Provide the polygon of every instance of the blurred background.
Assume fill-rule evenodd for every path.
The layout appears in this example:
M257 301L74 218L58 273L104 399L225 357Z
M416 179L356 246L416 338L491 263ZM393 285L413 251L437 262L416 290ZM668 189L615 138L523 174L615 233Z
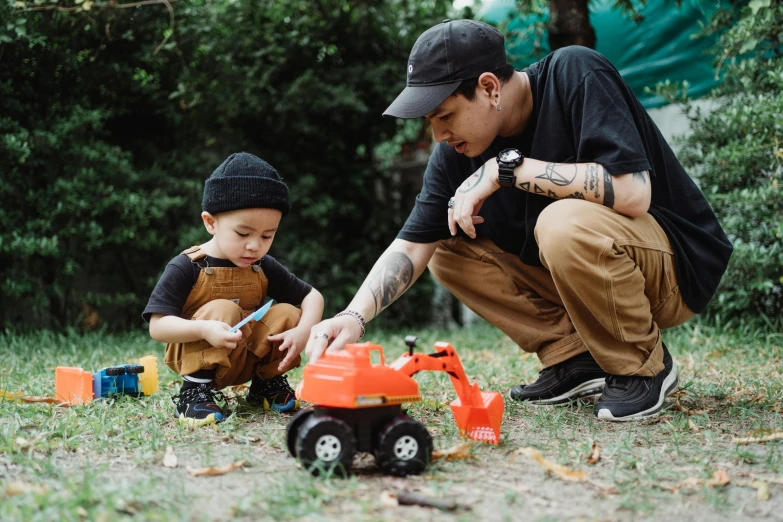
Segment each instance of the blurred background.
M780 0L721 1L685 0L497 0L493 1L397 0L146 0L134 2L80 0L0 0L0 327L8 331L51 328L128 330L145 327L140 314L165 264L182 249L209 239L199 219L203 182L230 152L249 151L275 165L291 189L293 211L283 224L271 254L326 295L328 316L345 307L375 260L395 236L413 205L432 142L425 121L384 119L380 114L404 86L407 57L418 34L445 18L480 18L505 32L510 61L520 69L564 45L587 45L605 54L618 69L678 151L682 162L704 190L736 247L729 272L705 315L717 322L746 317L779 328L783 307L783 199L780 186L783 160L783 7ZM426 275L378 320L387 325L458 324L467 320L462 308Z

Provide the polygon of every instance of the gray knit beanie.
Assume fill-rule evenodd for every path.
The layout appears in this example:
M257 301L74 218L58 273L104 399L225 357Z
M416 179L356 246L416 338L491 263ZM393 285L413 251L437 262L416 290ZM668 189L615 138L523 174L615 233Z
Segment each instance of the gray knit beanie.
M251 154L243 152L230 155L212 174L205 183L202 205L202 210L213 214L248 208L271 208L280 210L285 217L291 209L288 193L288 188L276 170L266 162Z

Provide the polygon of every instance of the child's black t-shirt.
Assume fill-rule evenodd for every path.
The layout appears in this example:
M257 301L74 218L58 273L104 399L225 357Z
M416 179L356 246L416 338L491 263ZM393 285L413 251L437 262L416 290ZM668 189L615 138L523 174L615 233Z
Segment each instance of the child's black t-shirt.
M646 170L650 172L652 187L651 214L665 231L675 253L674 263L684 301L695 312L701 312L714 293L727 266L732 247L702 193L684 169L654 123L616 69L599 53L583 47L574 46L558 50L526 69L533 97L533 110L525 131L519 136L496 139L482 155L473 159L460 154L444 142L434 148L424 175L423 186L410 215L397 237L411 242L430 243L450 237L447 222L447 204L462 182L505 148L516 147L527 157L547 162L568 163L597 162L612 176ZM505 251L518 254L523 263L541 266L534 230L539 213L555 199L522 190L500 189L486 200L479 213L486 221L475 226L478 236L488 238Z
M152 314L172 315L181 317L187 298L196 282L201 268L184 254L180 254L169 262L154 289L142 315L145 321L149 322ZM313 287L298 278L271 256L267 255L257 262L268 280L267 297L271 298L280 303L286 303L298 306L310 292ZM211 267L226 267L231 268L237 266L228 260L206 256L206 260ZM197 262L204 264L202 259ZM259 308L263 303L258 303Z

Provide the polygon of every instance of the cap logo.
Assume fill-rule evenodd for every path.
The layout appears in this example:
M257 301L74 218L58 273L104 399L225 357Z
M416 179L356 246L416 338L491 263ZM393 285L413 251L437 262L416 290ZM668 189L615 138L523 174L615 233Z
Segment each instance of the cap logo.
M408 68L408 73L411 74L412 74L413 70L413 66L411 63Z

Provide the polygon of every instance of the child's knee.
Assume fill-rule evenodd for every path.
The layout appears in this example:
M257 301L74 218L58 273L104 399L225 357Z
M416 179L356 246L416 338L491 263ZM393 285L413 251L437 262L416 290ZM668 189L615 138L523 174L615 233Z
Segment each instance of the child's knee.
M262 320L267 326L272 334L281 333L297 326L301 317L301 310L295 306L285 303L281 303L271 307Z
M205 320L212 320L221 321L232 325L238 323L242 317L242 308L233 301L225 299L216 299L205 304L198 309L192 317L192 319Z

